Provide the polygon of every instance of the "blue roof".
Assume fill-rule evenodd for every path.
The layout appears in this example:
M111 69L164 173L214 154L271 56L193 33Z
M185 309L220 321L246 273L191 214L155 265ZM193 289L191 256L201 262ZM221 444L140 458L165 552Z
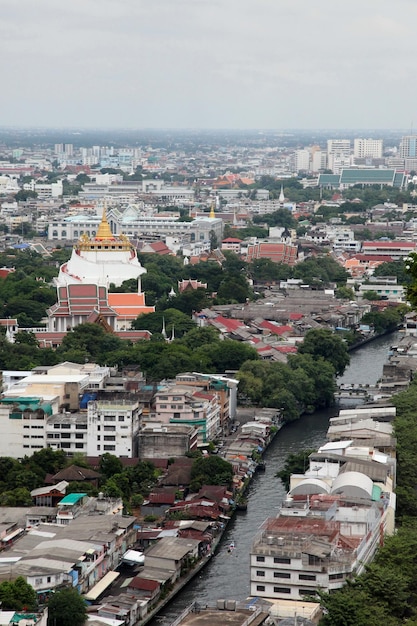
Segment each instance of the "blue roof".
M61 501L60 499L59 505L72 505L77 504L80 500L86 496L87 496L87 493L73 493L66 495Z

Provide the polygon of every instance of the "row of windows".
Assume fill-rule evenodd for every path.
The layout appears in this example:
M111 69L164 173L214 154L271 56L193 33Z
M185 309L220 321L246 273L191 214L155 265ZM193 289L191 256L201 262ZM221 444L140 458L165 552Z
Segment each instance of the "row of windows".
M48 439L54 439L52 438L59 439L70 439L71 437L71 433L48 433L47 436ZM76 433L75 435L75 439L84 439L84 433Z
M54 424L54 428L59 429L57 428L62 428L62 430L71 430L72 426L71 424ZM76 424L75 426L75 430L87 430L87 424Z
M292 593L290 588L280 587L274 586L273 589L274 593L288 594ZM316 595L316 591L312 589L299 589L298 591L300 596L315 595ZM266 591L265 590L265 585L257 585L256 590L262 592Z
M314 581L316 580L316 575L304 574L299 574L299 580ZM288 573L274 572L274 578L282 578L289 579L290 577L290 573ZM260 577L264 577L265 575L265 571L263 570L257 570L256 572L256 576Z
M291 559L286 557L274 557L274 563L289 564L291 563ZM257 562L265 562L265 556L257 556L256 559Z

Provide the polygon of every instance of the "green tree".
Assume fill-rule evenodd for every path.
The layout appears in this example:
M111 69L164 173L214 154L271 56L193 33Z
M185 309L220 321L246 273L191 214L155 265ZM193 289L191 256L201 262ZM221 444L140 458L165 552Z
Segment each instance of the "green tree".
M297 351L301 354L310 354L315 358L322 357L327 361L333 365L336 375L339 376L343 373L350 360L348 351L345 343L331 331L327 329L312 329L307 332L301 345Z
M233 475L233 469L231 464L220 457L215 455L211 456L203 456L196 458L191 469L191 484L190 486L193 491L197 491L204 485L230 485Z
M12 581L5 581L0 584L0 600L2 609L8 609L20 611L24 609L31 611L35 609L37 605L37 595L32 586L27 583L23 577L18 577Z
M302 450L297 453L292 453L288 455L285 461L284 468L275 475L280 478L287 492L290 486L290 478L292 474L304 474L309 466L309 456L316 450L310 449Z
M86 623L87 615L86 604L84 600L76 590L72 588L70 589L63 589L54 593L50 598L48 602L48 617L47 626L82 626Z
M112 478L115 474L119 474L123 469L123 465L120 459L116 456L107 452L100 456L99 471L103 477L107 479Z

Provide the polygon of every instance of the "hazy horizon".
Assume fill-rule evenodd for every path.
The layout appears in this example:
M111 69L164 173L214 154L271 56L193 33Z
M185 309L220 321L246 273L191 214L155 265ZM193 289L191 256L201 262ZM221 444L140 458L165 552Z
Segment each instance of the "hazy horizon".
M2 98L0 102L0 121L3 126L31 128L136 129L387 129L410 128L416 123L417 84L412 79L417 49L414 24L417 18L417 4L411 0L375 0L344 3L324 0L312 4L310 0L227 0L152 0L74 0L69 5L53 1L3 0L0 28L0 49L2 57Z

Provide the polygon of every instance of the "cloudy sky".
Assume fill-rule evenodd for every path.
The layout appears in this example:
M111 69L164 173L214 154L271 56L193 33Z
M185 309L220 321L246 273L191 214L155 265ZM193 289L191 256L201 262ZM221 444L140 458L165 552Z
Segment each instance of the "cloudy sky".
M72 0L66 3L55 0L1 0L0 39L0 126L179 128L400 128L417 127L416 32L417 0L153 0Z

